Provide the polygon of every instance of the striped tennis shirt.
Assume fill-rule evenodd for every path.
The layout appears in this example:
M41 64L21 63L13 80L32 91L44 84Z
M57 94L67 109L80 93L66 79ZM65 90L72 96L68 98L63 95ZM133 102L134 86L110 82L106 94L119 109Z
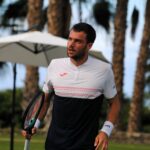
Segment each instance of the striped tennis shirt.
M52 119L50 127L48 133L45 146L46 150L94 150L94 139L98 132L99 124L98 125L100 114L101 104L104 96L108 99L112 98L117 94L114 78L113 72L110 64L104 62L93 57L89 56L86 62L79 66L75 66L70 60L70 58L66 58L56 59L52 60L49 66L47 71L46 80L43 87L43 91L46 93L54 92L55 93L53 105Z

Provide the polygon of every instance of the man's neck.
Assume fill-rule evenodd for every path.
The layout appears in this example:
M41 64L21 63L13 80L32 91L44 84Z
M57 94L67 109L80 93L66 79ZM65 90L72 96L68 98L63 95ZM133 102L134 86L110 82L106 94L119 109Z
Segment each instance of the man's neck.
M85 57L81 59L75 60L77 59L70 58L71 62L76 66L79 66L86 62L88 58L88 56Z

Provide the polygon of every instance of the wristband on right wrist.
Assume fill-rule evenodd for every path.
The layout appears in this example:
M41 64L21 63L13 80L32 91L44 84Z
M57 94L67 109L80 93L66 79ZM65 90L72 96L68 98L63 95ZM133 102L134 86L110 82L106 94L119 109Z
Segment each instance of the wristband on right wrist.
M106 133L108 137L110 136L112 131L114 127L114 125L109 121L105 121L103 126L101 130L102 131Z

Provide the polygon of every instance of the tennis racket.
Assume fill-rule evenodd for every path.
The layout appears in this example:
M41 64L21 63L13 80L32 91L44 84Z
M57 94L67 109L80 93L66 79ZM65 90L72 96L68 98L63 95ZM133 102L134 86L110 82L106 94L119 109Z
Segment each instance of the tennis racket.
M32 132L32 129L34 126L37 119L39 115L44 102L44 96L45 98L43 91L42 93L41 91L37 93L33 98L27 107L23 115L22 128L24 130L29 134L33 133ZM26 138L24 146L24 150L29 150L30 140Z

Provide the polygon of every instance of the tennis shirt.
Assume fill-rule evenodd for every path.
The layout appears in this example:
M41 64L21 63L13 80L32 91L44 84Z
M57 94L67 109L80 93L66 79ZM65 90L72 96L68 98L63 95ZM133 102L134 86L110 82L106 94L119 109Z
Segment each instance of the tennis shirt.
M75 66L70 60L70 58L66 58L56 59L52 60L49 66L47 71L46 80L43 87L43 91L46 93L54 92L55 94L53 104L52 119L50 127L48 133L45 145L45 150L94 150L94 141L97 134L98 133L101 104L104 96L108 99L113 98L117 93L112 70L111 65L95 58L89 56L86 62L79 66Z

